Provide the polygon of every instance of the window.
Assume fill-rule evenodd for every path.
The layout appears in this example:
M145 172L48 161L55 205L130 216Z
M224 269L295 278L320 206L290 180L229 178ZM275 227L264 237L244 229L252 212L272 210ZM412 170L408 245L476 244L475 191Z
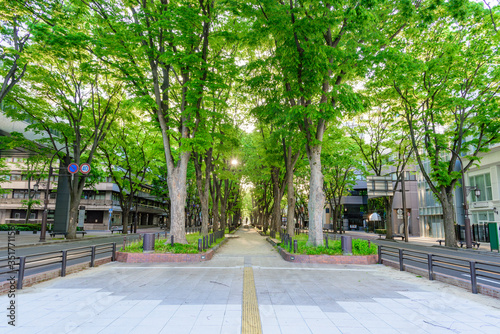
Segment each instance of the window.
M492 190L490 174L486 173L487 174L483 174L469 177L469 182L472 187L477 186L481 191L481 195L477 198L473 190L471 192L472 202L484 201L488 201L492 200Z
M470 215L471 217L471 223L474 224L482 224L490 222L495 222L495 216L493 212L491 211L476 211L478 212L474 212Z
M21 175L19 174L13 174L10 176L10 180L13 181L20 181L21 179Z
M23 199L28 197L28 194L26 190L14 190L13 193L13 198L18 199Z

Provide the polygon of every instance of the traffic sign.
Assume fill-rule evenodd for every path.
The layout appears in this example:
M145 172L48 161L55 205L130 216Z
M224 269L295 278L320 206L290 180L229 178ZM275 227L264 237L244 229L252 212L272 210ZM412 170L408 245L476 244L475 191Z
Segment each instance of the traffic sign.
M91 168L89 164L88 163L85 163L81 164L80 168L80 172L84 174L88 174L90 172Z
M74 174L78 172L79 168L78 164L74 163L70 163L72 164L69 164L68 169L69 173Z

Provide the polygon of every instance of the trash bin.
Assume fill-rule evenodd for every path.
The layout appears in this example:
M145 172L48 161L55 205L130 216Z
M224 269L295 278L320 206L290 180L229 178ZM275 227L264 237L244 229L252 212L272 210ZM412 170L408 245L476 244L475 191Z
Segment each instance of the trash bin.
M144 233L143 244L143 252L146 253L150 253L154 251L155 239L155 234L153 233L146 233L145 235Z

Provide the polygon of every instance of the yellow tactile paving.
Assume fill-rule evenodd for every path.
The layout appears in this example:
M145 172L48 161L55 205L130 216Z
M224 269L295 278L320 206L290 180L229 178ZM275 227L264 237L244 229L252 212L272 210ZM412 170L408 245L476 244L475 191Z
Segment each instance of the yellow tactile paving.
M253 269L250 267L244 267L243 294L242 321L242 334L262 334L261 324L254 280Z

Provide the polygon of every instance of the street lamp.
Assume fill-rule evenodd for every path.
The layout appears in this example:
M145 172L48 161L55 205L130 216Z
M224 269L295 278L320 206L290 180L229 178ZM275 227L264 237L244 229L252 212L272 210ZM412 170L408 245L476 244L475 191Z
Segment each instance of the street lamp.
M474 190L474 194L478 197L482 194L481 193L480 189L476 186L473 187L465 186L465 176L463 166L464 168L463 162L459 154L457 154L453 149L446 148L453 154L457 157L460 162L461 166L462 181L463 197L464 218L465 232L466 244L466 248L472 248L472 240L470 220L468 213L467 194L472 190Z

